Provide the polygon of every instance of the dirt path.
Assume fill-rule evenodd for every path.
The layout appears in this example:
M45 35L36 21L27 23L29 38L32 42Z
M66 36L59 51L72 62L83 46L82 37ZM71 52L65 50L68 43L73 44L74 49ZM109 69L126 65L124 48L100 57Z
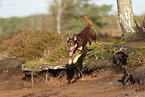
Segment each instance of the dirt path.
M84 76L84 80L78 79L75 83L67 84L66 76L65 76L61 79L50 77L50 79L46 85L45 81L45 77L39 76L41 77L34 78L34 87L31 86L31 81L25 81L21 79L25 76L24 75L21 71L21 67L22 66L18 65L22 63L18 61L20 60L13 59L9 59L5 61L1 61L0 67L1 65L0 72L0 97L126 97L124 96L131 97L145 97L145 91L141 90L143 91L137 90L141 87L139 85L129 86L124 87L118 80L122 80L121 79L123 75L121 74L115 74L111 72L113 71L100 70L96 75L96 77L92 78L92 75L86 76ZM18 64L16 65L8 64L13 60L13 63Z
M37 82L33 88L31 86L31 82L24 81L16 79L12 81L16 81L14 82L10 82L13 80L2 82L4 83L0 82L0 97L125 97L123 96L132 97L145 97L145 95L144 91L136 91L140 86L138 85L123 87L122 83L118 82L118 80L120 80L122 76L121 74L113 74L105 73L105 75L97 77L98 78L91 78L90 76L86 76L85 75L84 80L79 80L76 82L71 84L67 84L66 79L62 79L64 80L60 82L60 81L54 79L50 80L48 84L47 84L40 82L39 84L37 80Z

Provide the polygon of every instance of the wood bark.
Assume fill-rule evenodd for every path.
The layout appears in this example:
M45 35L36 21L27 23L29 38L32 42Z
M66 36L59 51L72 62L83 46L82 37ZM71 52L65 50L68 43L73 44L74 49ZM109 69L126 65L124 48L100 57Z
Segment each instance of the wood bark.
M61 31L61 21L63 12L66 6L66 0L56 0L53 2L55 2L57 9L57 13L56 17L57 27L56 25L57 29L57 31L60 35Z
M122 29L122 37L126 39L124 40L131 41L132 41L140 38L142 34L143 31L141 27L138 26L135 20L134 15L132 9L132 4L131 0L117 0L118 12L119 22Z

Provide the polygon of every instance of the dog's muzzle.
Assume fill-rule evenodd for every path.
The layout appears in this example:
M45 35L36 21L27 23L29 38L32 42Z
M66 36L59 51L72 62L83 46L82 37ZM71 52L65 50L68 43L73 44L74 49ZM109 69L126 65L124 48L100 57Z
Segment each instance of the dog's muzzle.
M77 43L75 46L71 47L70 48L69 56L72 56L77 46Z

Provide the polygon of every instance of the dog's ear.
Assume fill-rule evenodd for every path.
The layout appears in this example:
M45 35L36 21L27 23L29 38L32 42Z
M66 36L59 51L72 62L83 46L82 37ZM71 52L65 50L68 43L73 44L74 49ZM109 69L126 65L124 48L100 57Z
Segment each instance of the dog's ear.
M67 33L67 42L70 38Z
M74 33L73 39L76 40L78 39L76 35Z

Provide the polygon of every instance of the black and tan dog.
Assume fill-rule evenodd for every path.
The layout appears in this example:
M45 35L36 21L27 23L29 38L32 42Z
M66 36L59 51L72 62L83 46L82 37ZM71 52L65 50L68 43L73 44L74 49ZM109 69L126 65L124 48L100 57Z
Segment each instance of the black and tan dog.
M67 68L67 77L68 83L70 83L74 76L75 78L73 82L77 81L76 80L82 76L81 68L82 69L83 68L82 64L86 46L87 42L89 42L91 46L91 40L92 40L96 41L94 42L97 43L96 37L96 33L95 32L91 27L92 23L87 17L88 16L84 16L85 19L87 23L87 25L82 31L75 35L71 38L67 35L67 42L69 49L69 56L70 56ZM72 62L72 56L76 53L74 52L79 51L79 55L78 53Z
M96 44L97 42L96 35L95 31L91 28L92 22L86 17L88 16L84 16L84 17L86 21L87 25L82 31L75 35L71 38L67 35L67 42L69 49L69 54L70 58L68 63L69 65L71 64L75 64L81 56L83 54L84 54L87 42L89 42L90 46L91 44L91 39L95 41ZM76 50L79 50L80 52L74 59L72 62L72 57Z

